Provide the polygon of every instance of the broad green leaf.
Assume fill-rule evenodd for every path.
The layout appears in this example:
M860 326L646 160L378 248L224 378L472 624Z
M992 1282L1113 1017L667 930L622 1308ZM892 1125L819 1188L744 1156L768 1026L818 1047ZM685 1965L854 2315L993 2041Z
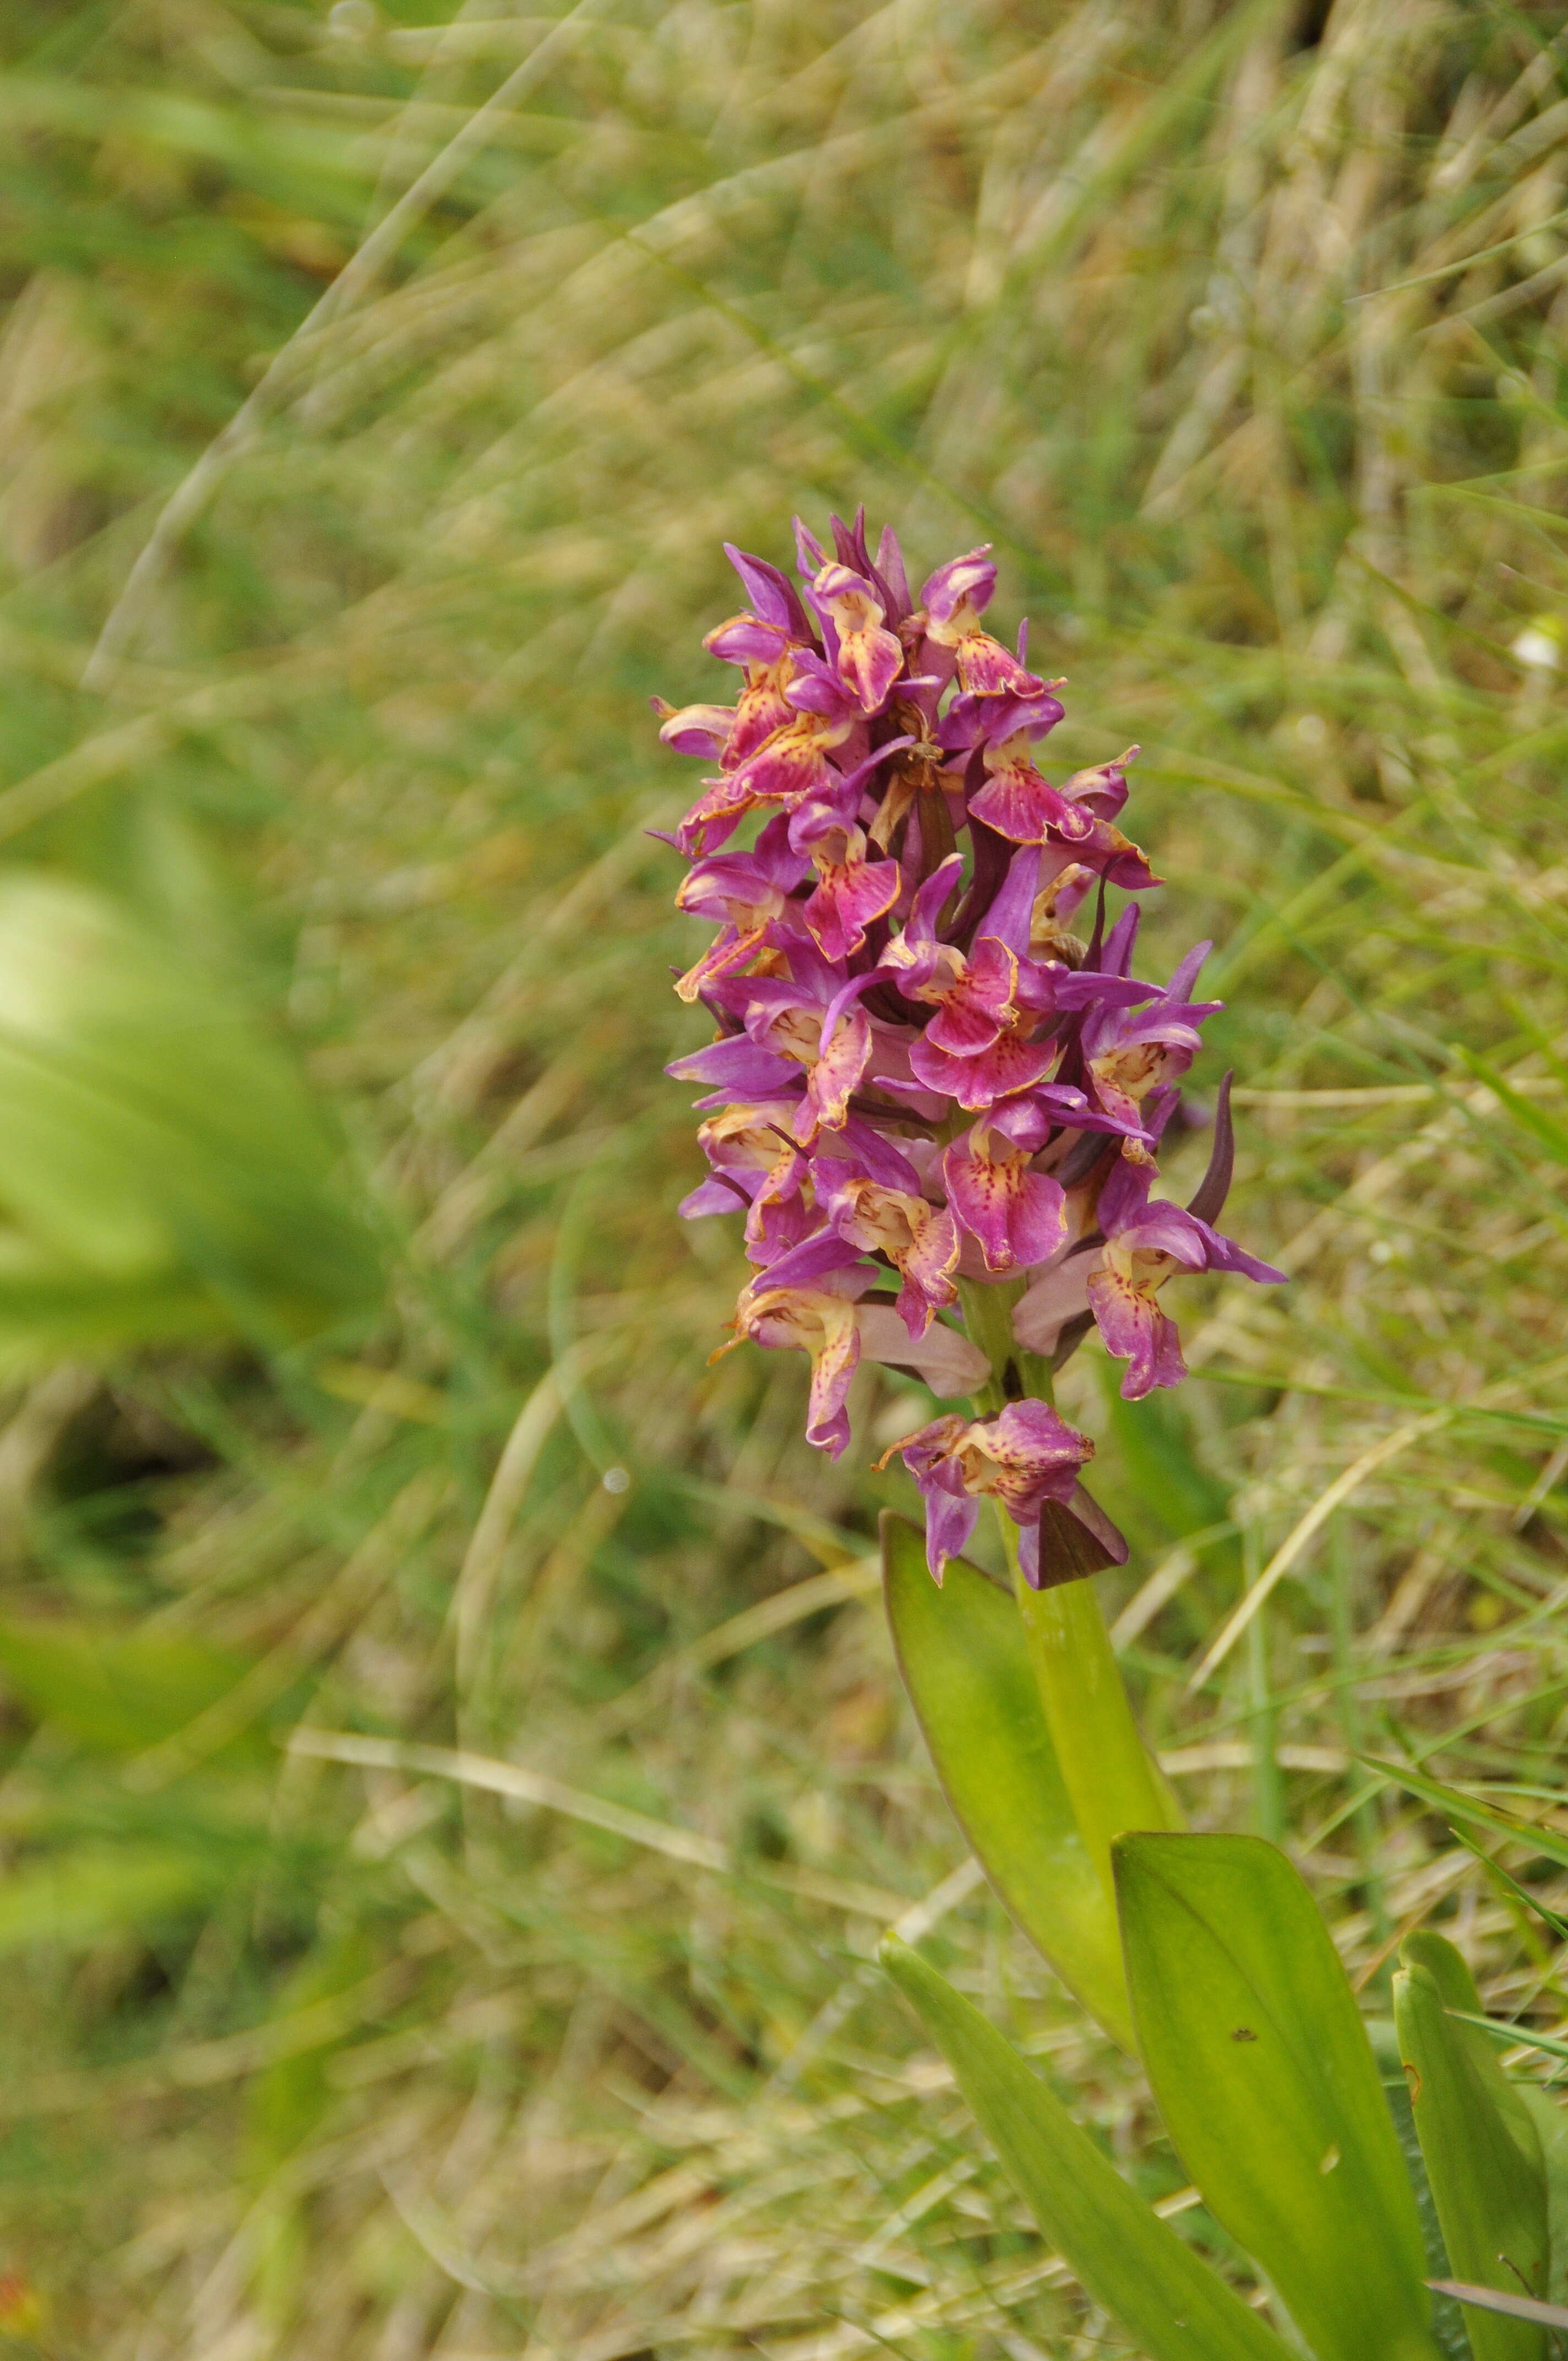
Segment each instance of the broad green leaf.
M245 1660L190 1634L149 1629L117 1631L88 1623L42 1620L0 1622L0 1684L16 1692L38 1719L52 1721L88 1750L109 1754L137 1753L170 1737L236 1687L247 1670ZM273 1749L258 1731L236 1741L259 1759L272 1760Z
M1394 1980L1395 2017L1410 2086L1416 2125L1453 2273L1459 2280L1510 2294L1545 2295L1548 2273L1546 2189L1538 2140L1532 2162L1496 2103L1474 2046L1482 2037L1450 2018L1437 1980L1424 1965L1407 1966ZM1488 2312L1475 2312L1466 2321L1475 2361L1543 2361L1547 2344L1537 2326Z
M1011 1598L962 1560L949 1561L940 1589L929 1577L922 1535L903 1519L883 1515L884 1597L901 1672L949 1805L986 1875L1011 1915L1080 2001L1125 2049L1134 2048L1115 1918L1078 1831L1040 1704L1017 1607Z
M1484 2002L1467 1963L1453 1943L1435 1930L1420 1929L1405 1938L1399 1949L1402 1967L1424 1969L1431 1976L1469 2055L1475 2072L1531 2169L1538 2176L1543 2173L1540 2136L1519 2088L1504 2073L1495 2038L1478 2026L1463 2022L1466 2018L1486 2019Z
M1422 2233L1429 2287L1447 2270L1447 2257L1416 2129L1406 2078L1400 2065L1397 2031L1391 2015L1364 2019L1414 2200ZM1432 2336L1445 2361L1474 2361L1458 2305L1441 2296L1432 2305Z
M1050 2245L1060 2252L1092 2301L1115 2319L1149 2361L1286 2361L1286 2345L1135 2194L1045 2083L981 2014L907 1947L890 1936L878 1955L951 2067L964 2096Z
M341 1155L291 1060L213 977L101 893L16 867L0 873L0 1375L64 1352L102 1351L123 1342L215 1334L286 1339L365 1310L380 1286L371 1235L341 1193L335 1169Z
M0 1886L0 1953L35 1944L53 1944L71 1950L89 1948L106 1935L181 1917L219 1887L224 1874L222 1861L204 1860L194 1848L84 1845L10 1871Z
M1446 1819L1462 1821L1533 1848L1540 1855L1568 1866L1568 1836L1530 1821L1491 1803L1475 1798L1406 1767L1370 1757L1358 1757L1364 1765L1426 1804Z
M1426 2361L1434 2352L1420 2221L1367 2037L1336 1952L1310 1894L1284 1854L1259 1838L1151 1833L1123 1836L1114 1848L1128 1981L1138 2039L1156 2099L1178 2152L1216 2217L1257 2260L1320 2361Z

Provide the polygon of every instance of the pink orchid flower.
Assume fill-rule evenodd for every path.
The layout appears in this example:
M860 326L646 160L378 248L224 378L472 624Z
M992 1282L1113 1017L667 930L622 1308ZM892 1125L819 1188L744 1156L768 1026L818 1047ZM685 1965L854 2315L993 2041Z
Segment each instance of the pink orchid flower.
M829 660L867 716L880 711L902 666L905 650L896 633L885 628L885 608L870 581L845 565L827 562L816 575L807 596L822 624Z
M1177 1329L1157 1301L1166 1280L1178 1272L1235 1272L1262 1283L1282 1283L1286 1276L1213 1228L1208 1215L1219 1213L1228 1186L1232 1153L1228 1076L1216 1111L1214 1151L1208 1176L1188 1208L1149 1198L1154 1173L1151 1165L1113 1158L1099 1195L1096 1235L1068 1249L1045 1269L1014 1307L1012 1325L1018 1343L1048 1357L1056 1351L1064 1328L1089 1311L1109 1352L1130 1364L1120 1390L1126 1400L1139 1400L1156 1388L1175 1385L1187 1374Z
M985 697L1040 695L1044 683L1026 670L1023 660L1024 632L1020 633L1019 654L1015 657L982 628L980 619L994 592L997 569L987 555L991 544L986 544L940 567L924 583L920 595L925 614L927 648L923 653L923 664L929 661L931 647L948 653L964 694Z
M898 1451L919 1487L926 1503L927 1565L939 1584L948 1560L961 1554L971 1537L983 1498L997 1499L1020 1529L1020 1563L1027 1579L1038 1582L1038 1519L1047 1499L1069 1505L1079 1488L1079 1471L1094 1452L1091 1441L1067 1425L1051 1407L1034 1399L1008 1404L994 1419L968 1421L954 1413L943 1415L888 1450L880 1466Z
M721 929L706 953L676 983L677 994L690 1004L710 986L756 956L773 924L784 915L791 891L807 872L807 862L790 845L787 824L781 816L763 829L751 853L713 857L695 864L676 894L677 908L718 922Z
M772 1271L744 1288L735 1310L733 1343L747 1338L767 1347L806 1350L812 1362L806 1437L837 1459L850 1439L846 1398L861 1358L911 1367L940 1397L962 1396L984 1381L989 1366L977 1346L955 1330L937 1324L916 1342L892 1305L859 1301L874 1275L860 1268L828 1268L811 1280L781 1281ZM713 1357L732 1349L728 1343Z
M1052 1112L1039 1101L1024 1096L990 1108L944 1152L941 1169L948 1200L965 1228L979 1242L987 1269L998 1275L1047 1262L1066 1242L1067 1224L1065 1193L1057 1179L1031 1170L1031 1157L1045 1144L1052 1126Z
M992 1365L955 1323L964 1283L1027 1279L1012 1318L1015 1342L1058 1363L1096 1321L1133 1397L1181 1375L1179 1343L1157 1300L1167 1277L1199 1268L1278 1277L1213 1228L1230 1173L1229 1100L1222 1091L1210 1176L1185 1210L1153 1195L1157 1150L1212 1006L1190 999L1204 950L1190 955L1163 991L1132 975L1136 908L1107 914L1107 895L1156 884L1146 857L1119 829L1135 748L1053 785L1036 766L1036 747L1063 716L1058 688L1029 672L1024 628L1012 653L983 628L997 571L985 547L938 566L914 602L896 535L868 542L863 511L831 523L830 547L795 521L801 591L769 562L729 548L748 603L705 642L744 680L736 703L656 704L665 743L716 766L672 840L692 863L678 903L716 932L676 990L712 1011L718 1036L668 1068L698 1085L708 1175L682 1202L683 1214L738 1213L753 1274L736 1313L735 1337L805 1349L812 1364L808 1438L834 1454L845 1447L850 1380L862 1357L914 1370L943 1394L982 1394L988 1415L938 1420L907 1446L931 1506L936 1569L967 1536L984 1496L1008 1510L1030 1579L1067 1579L1125 1551L1076 1478L1090 1448L1044 1401L1010 1400L1022 1362Z

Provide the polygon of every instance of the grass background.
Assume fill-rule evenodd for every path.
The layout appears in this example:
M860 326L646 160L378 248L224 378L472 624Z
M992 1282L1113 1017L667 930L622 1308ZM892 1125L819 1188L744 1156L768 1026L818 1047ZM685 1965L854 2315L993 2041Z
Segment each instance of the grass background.
M1032 2237L943 2076L868 1960L899 1915L1055 2071L1137 2181L1245 2285L1245 2267L1190 2198L1142 2092L977 1888L897 1692L866 1554L877 1506L913 1504L904 1478L806 1452L794 1356L707 1358L738 1281L736 1239L674 1218L697 1168L685 1098L658 1070L697 1038L663 981L693 954L658 826L687 781L654 741L645 697L718 693L699 634L730 608L721 538L781 555L793 508L895 517L920 566L986 537L1047 670L1069 676L1062 768L1142 741L1132 818L1167 879L1157 951L1212 933L1226 1011L1197 1082L1236 1065L1243 1142L1232 1226L1295 1283L1184 1293L1191 1385L1129 1411L1091 1347L1067 1382L1135 1557L1106 1587L1131 1678L1197 1822L1281 1835L1310 1874L1373 2005L1392 1938L1424 1916L1466 1946L1495 2006L1558 2021L1554 1955L1448 1837L1352 1765L1364 1748L1558 1793L1563 1724L1568 873L1563 844L1568 31L1558 8L1496 0L583 0L564 17L411 0L10 0L0 30L0 2266L17 2347L105 2361L641 2361L649 2355L1034 2356L1120 2350ZM914 1422L901 1380L868 1371L856 1429L884 1441ZM1196 1680L1226 1617L1287 1544L1289 1561L1245 1636Z

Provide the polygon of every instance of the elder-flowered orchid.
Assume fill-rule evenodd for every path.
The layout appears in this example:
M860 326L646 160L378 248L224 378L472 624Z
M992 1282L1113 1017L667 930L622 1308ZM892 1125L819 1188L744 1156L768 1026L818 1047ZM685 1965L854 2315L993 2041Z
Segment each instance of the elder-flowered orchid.
M1190 997L1206 945L1182 961L1163 990L1133 975L1136 905L1107 928L1105 895L1155 884L1146 855L1119 828L1135 748L1050 784L1036 751L1064 716L1058 689L1028 669L1026 631L1011 650L984 628L997 572L984 547L936 568L913 598L897 537L884 531L872 554L860 516L833 523L830 548L797 524L800 590L774 566L730 548L748 604L708 634L707 650L743 675L735 704L657 705L664 743L709 765L698 797L669 839L692 862L678 906L718 929L676 988L716 1017L718 1037L669 1068L706 1090L699 1139L711 1169L681 1212L742 1215L751 1276L735 1310L732 1340L805 1351L811 1366L807 1437L835 1455L846 1446L855 1369L872 1360L914 1374L940 1397L970 1396L973 1414L940 1416L899 1447L927 1498L932 1572L967 1543L984 1498L1003 1507L1028 1580L1061 1578L1042 1566L1042 1521L1068 1519L1091 1540L1075 1570L1116 1556L1120 1541L1079 1481L1091 1448L1049 1405L1047 1372L1093 1323L1126 1368L1129 1399L1181 1376L1180 1345L1157 1297L1168 1277L1203 1270L1279 1277L1215 1230L1231 1163L1228 1099L1222 1091L1210 1174L1187 1209L1153 1195L1158 1146L1213 1004ZM959 1323L996 1288L984 1353Z
M770 729L756 748L732 769L707 782L705 793L682 821L677 840L683 852L701 852L726 841L749 810L773 804L791 810L812 796L830 793L835 779L827 756L850 737L853 720L846 713L836 716L801 709L791 700L786 719Z
M1072 929L1073 918L1095 883L1095 872L1063 851L1054 851L1048 876L1043 870L1031 915L1028 949L1033 960L1080 966L1086 961L1088 946Z
M1033 1169L1033 1158L1050 1136L1053 1115L1062 1113L1060 1095L1008 1099L986 1110L963 1136L946 1148L941 1169L948 1200L966 1231L978 1242L987 1272L1004 1274L1048 1262L1066 1241L1066 1195L1057 1179Z
M897 862L868 860L867 838L859 825L847 825L828 808L821 826L807 837L817 884L800 916L824 958L844 961L857 955L865 944L867 929L892 908L901 889L901 874Z
M729 1092L771 1094L804 1076L804 1091L795 1114L795 1135L803 1145L810 1145L822 1125L841 1129L872 1049L872 1030L859 1002L874 979L869 975L846 981L808 944L784 953L784 973L725 978L715 985L710 997L740 1016L741 1029L673 1064L670 1072L708 1085L718 1095L701 1104L724 1104Z
M814 1164L812 1176L817 1200L834 1234L861 1255L883 1254L903 1281L895 1307L914 1339L925 1337L936 1312L956 1302L959 1242L957 1224L950 1209L929 1202L919 1191L916 1172L907 1168L908 1187L891 1186L857 1170L851 1162L822 1159Z
M985 545L937 569L922 586L927 655L936 649L945 653L965 695L985 697L1039 697L1046 685L1026 669L1023 659L1026 625L1021 631L1018 653L1015 656L984 630L980 620L994 591L997 571Z
M950 855L919 888L904 930L889 943L879 970L907 1001L926 1004L932 1012L909 1053L911 1073L927 1090L954 1098L966 1112L978 1112L1042 1082L1057 1062L1060 1048L1039 1018L1093 1005L1103 995L1132 1002L1147 996L1148 989L1127 979L1075 972L1063 964L1040 965L1027 956L1039 863L1039 853L1026 848L1013 859L969 955L938 936L937 924L945 903L957 892L962 871L961 855Z
M799 1161L799 1151L788 1130L796 1112L794 1101L781 1099L753 1103L740 1101L729 1104L699 1126L697 1137L710 1166L710 1175L682 1202L679 1211L685 1219L714 1213L730 1213L750 1205L763 1180L781 1163Z
M1079 1471L1093 1453L1092 1442L1066 1424L1051 1407L1036 1400L1009 1403L994 1419L967 1421L954 1413L940 1417L888 1450L883 1462L898 1451L921 1490L927 1508L927 1565L939 1584L948 1559L960 1554L971 1538L982 1499L995 1499L1021 1530L1020 1562L1026 1579L1039 1587L1037 1536L1042 1508L1048 1499L1068 1506L1079 1487Z
M1151 1170L1123 1159L1118 1162L1106 1184L1100 1208L1106 1243L1087 1284L1090 1308L1109 1353L1130 1363L1120 1390L1129 1400L1139 1399L1154 1388L1176 1384L1187 1374L1177 1329L1159 1305L1158 1292L1167 1279L1179 1270L1234 1272L1265 1283L1283 1282L1285 1274L1252 1255L1186 1208L1150 1200Z
M1136 743L1128 746L1122 754L1102 763L1074 773L1063 783L1062 793L1101 819L1113 821L1125 805L1129 790L1126 772L1142 751Z
M861 1355L852 1275L827 1273L816 1286L778 1286L764 1279L743 1289L735 1309L733 1343L748 1338L765 1346L804 1349L810 1358L810 1376L806 1432L807 1440L837 1459L849 1443L850 1430L846 1404L850 1385ZM730 1347L719 1346L715 1358Z
M1085 1023L1080 1041L1086 1086L1107 1127L1124 1134L1124 1153L1134 1160L1152 1162L1154 1144L1145 1127L1140 1107L1150 1093L1185 1073L1201 1045L1199 1025L1223 1004L1192 1002L1187 995L1212 946L1206 942L1196 946L1180 963L1165 990L1135 1010L1106 1005L1093 1010ZM1109 949L1113 965L1130 966L1136 929L1135 907L1117 928L1123 942Z
M1232 1271L1263 1283L1282 1283L1286 1276L1212 1227L1204 1211L1219 1211L1228 1182L1232 1148L1227 1076L1216 1113L1214 1158L1204 1183L1187 1208L1149 1196L1155 1174L1151 1163L1110 1154L1102 1162L1093 1234L1059 1253L1035 1279L1013 1312L1014 1334L1025 1347L1050 1358L1067 1327L1088 1312L1111 1355L1130 1364L1119 1389L1127 1400L1139 1400L1156 1388L1176 1385L1187 1375L1177 1329L1157 1299L1166 1280L1178 1272ZM1156 1144L1173 1108L1176 1093L1166 1091L1153 1117Z
M970 814L1005 840L1022 845L1073 847L1107 884L1137 892L1157 884L1142 851L1113 824L1127 793L1124 766L1137 755L1136 746L1113 763L1076 774L1058 788L1046 779L1033 760L1032 746L1061 719L1063 708L1049 689L1034 696L960 696L938 728L941 745L963 761Z
M803 1349L809 1355L811 1370L806 1437L837 1459L850 1440L846 1397L861 1358L912 1367L939 1398L966 1394L984 1381L988 1367L984 1355L966 1337L947 1327L933 1328L925 1339L912 1339L905 1323L892 1305L857 1301L872 1283L872 1275L853 1261L848 1268L804 1250L745 1287L737 1302L732 1340L718 1348L715 1359L746 1338L764 1345Z
M826 646L840 677L854 693L866 715L879 712L903 664L904 648L896 633L885 628L885 608L871 583L848 566L827 561L815 576L807 596L823 626Z
M720 760L730 743L736 721L736 708L696 703L678 709L661 697L652 699L653 708L661 717L660 739L674 752L710 760Z
M784 917L791 892L806 873L810 863L790 843L787 822L781 816L764 827L751 852L717 856L696 862L678 890L675 904L684 912L720 922L720 931L706 952L675 984L680 997L691 1003L719 978L747 964L761 950L770 925Z

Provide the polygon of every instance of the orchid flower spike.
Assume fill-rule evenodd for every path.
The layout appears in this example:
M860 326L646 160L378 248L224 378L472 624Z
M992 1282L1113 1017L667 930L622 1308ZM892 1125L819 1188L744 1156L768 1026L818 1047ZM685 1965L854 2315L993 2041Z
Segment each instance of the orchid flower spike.
M1134 974L1138 902L1107 919L1107 894L1138 896L1157 884L1145 853L1120 828L1135 746L1052 783L1040 767L1066 685L1028 669L1025 626L1012 647L986 628L998 567L986 547L938 565L914 595L896 534L868 542L863 511L822 537L796 520L799 587L770 561L728 547L746 602L704 642L740 679L732 702L655 703L663 742L705 764L699 794L669 840L690 863L676 905L712 930L675 987L711 1015L718 1033L668 1069L700 1086L707 1177L681 1204L685 1217L734 1213L751 1268L727 1342L804 1352L809 1365L806 1437L836 1457L850 1440L852 1385L862 1363L895 1366L945 1400L970 1398L893 1447L925 1496L932 1575L966 1546L986 1498L1016 1530L1019 1567L1036 1583L1113 1561L1125 1547L1080 1480L1093 1446L1048 1401L1048 1374L1091 1328L1126 1368L1121 1389L1131 1400L1185 1375L1179 1334L1160 1298L1168 1279L1207 1270L1271 1283L1282 1276L1216 1230L1234 1162L1228 1079L1219 1093L1210 1171L1186 1208L1157 1193L1161 1141L1216 1003L1195 997L1206 944L1183 958L1163 989ZM1014 1304L1007 1361L995 1363L961 1325L973 1290L1004 1283Z

